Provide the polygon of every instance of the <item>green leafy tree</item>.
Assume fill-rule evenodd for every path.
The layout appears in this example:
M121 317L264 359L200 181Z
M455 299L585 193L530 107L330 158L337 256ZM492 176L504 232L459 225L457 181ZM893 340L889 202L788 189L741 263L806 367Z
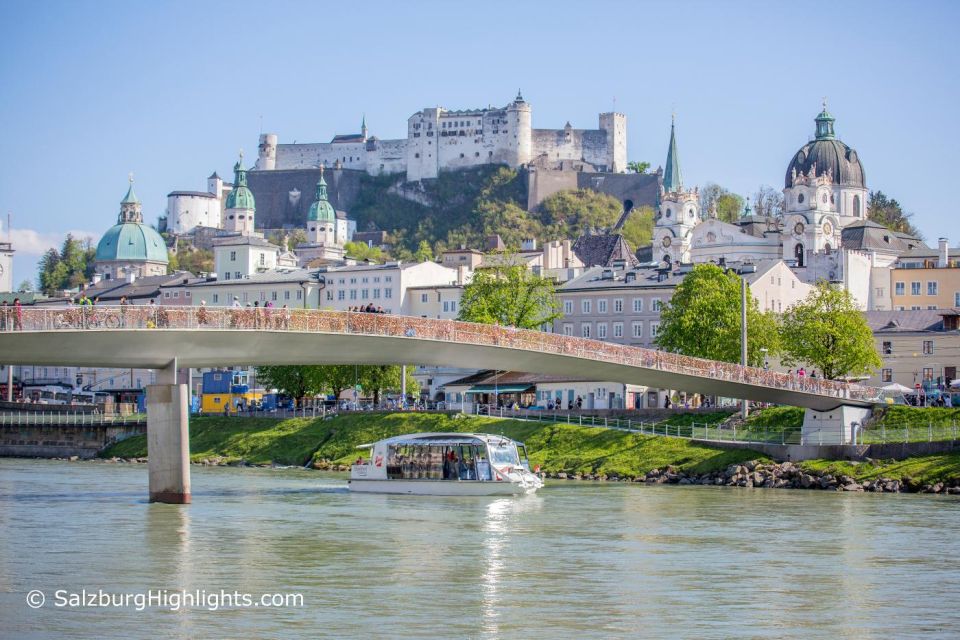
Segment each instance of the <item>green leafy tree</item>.
M652 207L648 205L644 205L631 211L625 223L621 229L622 234L631 247L637 248L651 245L654 225L654 215Z
M733 222L740 218L745 202L744 198L715 183L707 183L700 191L700 206L704 216L716 214L717 219L727 222Z
M317 365L273 365L257 367L258 375L265 386L274 387L294 398L298 405L302 407L306 398L314 396L324 390L324 367Z
M676 288L670 301L663 306L656 342L658 346L666 350L693 356L728 362L741 362L741 280L738 275L712 264L702 264L695 267ZM747 298L748 364L761 367L764 362L764 347L769 355L775 355L779 349L778 334L775 317L761 312L748 287Z
M373 262L381 262L385 259L385 255L379 247L373 247L361 242L347 242L344 246L347 255L361 261L366 260Z
M476 271L471 282L465 286L461 301L459 319L465 321L508 326L527 329L537 329L561 316L560 305L553 282L534 273L510 254L503 254L502 259L498 260L491 266Z
M910 221L912 214L904 212L899 202L893 198L889 198L881 191L870 191L868 198L867 208L869 219L894 231L910 234L915 237L922 238L920 232Z
M44 293L51 295L63 290L77 287L81 284L87 282L93 277L96 252L89 239L81 241L68 234L58 252L55 248L49 249L41 258L38 268L38 281Z
M399 392L401 388L401 372L406 375L407 383L406 388L408 395L419 396L419 385L413 377L413 366L402 367L398 365L364 365L359 368L360 380L364 390L373 394L374 403L379 405L385 392Z
M541 224L546 228L549 236L575 237L582 234L591 228L598 229L612 228L620 218L624 205L617 199L609 195L587 189L559 191L545 198L539 207Z
M292 251L297 246L307 242L307 235L304 229L297 228L290 230L276 230L270 233L267 240L283 249L285 241L287 249Z
M649 162L641 161L630 161L627 165L627 170L639 174L646 174L651 166Z
M434 255L429 243L425 240L421 240L418 246L418 248L414 256L415 262L429 262L434 260Z
M782 361L785 366L808 365L820 370L825 378L834 379L850 375L857 376L870 374L882 365L882 361L876 349L871 331L862 312L848 290L819 281L804 300L790 307L783 317L781 335L784 355Z

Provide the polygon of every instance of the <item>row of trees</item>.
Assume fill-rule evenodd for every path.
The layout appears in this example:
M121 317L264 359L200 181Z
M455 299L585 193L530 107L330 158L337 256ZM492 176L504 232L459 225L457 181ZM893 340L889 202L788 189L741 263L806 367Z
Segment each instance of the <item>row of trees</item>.
M257 367L257 372L266 387L274 387L296 399L297 403L302 406L304 399L323 393L328 393L339 399L342 392L359 384L363 393L373 393L374 404L379 404L384 393L402 389L401 375L405 375L407 393L415 396L419 395L419 385L413 377L413 366L402 367L398 365L279 365Z
M759 310L757 302L747 290L747 327L748 365L763 366L766 358L779 358L784 367L811 366L830 379L852 376L868 375L883 364L874 344L872 333L861 311L848 291L821 281L816 284L807 298L790 308L781 316ZM677 287L672 298L662 309L657 345L664 349L693 356L729 362L739 362L741 346L741 281L738 275L712 264L697 266Z

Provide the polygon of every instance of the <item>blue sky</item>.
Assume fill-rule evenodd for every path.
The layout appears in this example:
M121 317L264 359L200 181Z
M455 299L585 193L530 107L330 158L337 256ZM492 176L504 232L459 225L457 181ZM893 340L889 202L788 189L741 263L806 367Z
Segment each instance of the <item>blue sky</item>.
M0 4L0 120L4 124L0 161L0 214L13 214L16 282L34 277L37 254L72 229L98 236L114 222L131 170L149 222L163 213L169 190L205 188L205 177L215 170L227 176L240 148L253 160L261 124L284 142L327 141L336 133L357 131L364 112L371 134L384 138L402 137L407 117L424 106L463 108L506 104L520 87L533 108L534 126L596 128L597 113L615 108L628 115L629 159L664 163L672 110L677 113L678 141L685 184L715 182L747 195L764 183L780 189L791 154L811 137L822 97L827 95L840 137L859 151L870 186L900 200L930 241L943 234L960 243L946 216L953 214L953 162L960 135L957 116L960 2L823 2L488 2L464 5L445 2L144 2L6 2Z

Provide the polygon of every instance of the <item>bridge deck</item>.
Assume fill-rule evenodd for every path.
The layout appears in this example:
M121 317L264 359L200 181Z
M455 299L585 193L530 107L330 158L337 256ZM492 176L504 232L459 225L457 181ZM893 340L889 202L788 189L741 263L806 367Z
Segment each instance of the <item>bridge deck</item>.
M175 359L180 367L210 367L231 364L424 364L496 369L571 376L582 379L612 381L804 407L824 411L843 405L869 407L880 398L877 388L818 379L804 379L756 368L582 338L487 325L392 315L309 310L188 307L98 307L23 310L18 330L0 332L0 360L12 364L71 365L160 369Z

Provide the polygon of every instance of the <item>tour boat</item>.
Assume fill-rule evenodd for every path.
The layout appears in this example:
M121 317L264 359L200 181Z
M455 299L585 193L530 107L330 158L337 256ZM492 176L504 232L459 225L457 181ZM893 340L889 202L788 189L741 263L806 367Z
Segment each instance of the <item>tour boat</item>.
M370 452L366 461L361 457L351 468L350 491L400 494L443 495L510 495L531 493L543 486L542 480L530 470L524 444L500 435L460 433L422 433L394 437L356 447Z

